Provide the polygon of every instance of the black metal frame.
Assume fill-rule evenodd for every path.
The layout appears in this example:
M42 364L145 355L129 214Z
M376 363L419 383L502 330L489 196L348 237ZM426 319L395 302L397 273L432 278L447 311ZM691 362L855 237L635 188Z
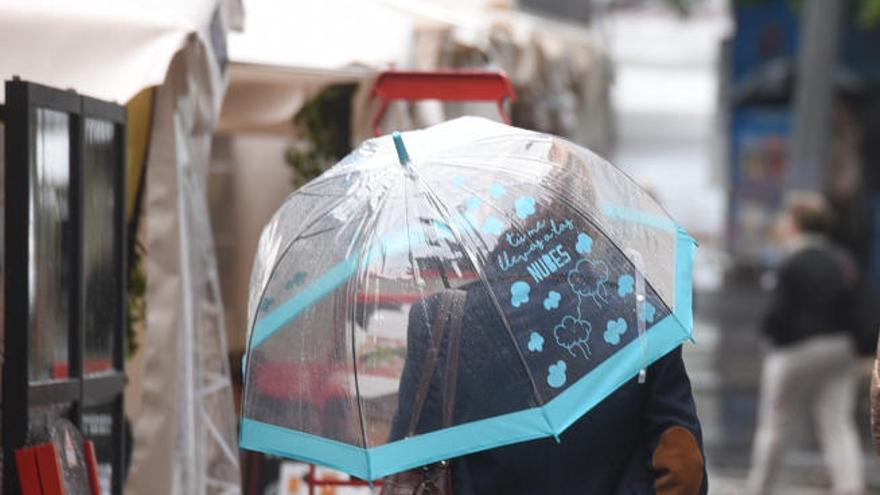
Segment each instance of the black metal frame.
M84 407L99 404L112 404L113 423L112 440L114 447L112 493L121 495L124 476L123 394L124 386L124 355L127 318L127 240L125 210L126 200L126 110L121 106L16 79L6 82L5 133L6 214L5 256L6 278L5 303L5 358L3 366L3 452L4 456L3 493L19 493L17 471L15 467L15 450L26 444L29 422L29 407L56 404L73 404L69 419L81 428ZM35 107L56 110L68 114L70 135L69 206L72 249L64 255L71 268L68 375L65 379L33 383L29 379L29 338L31 331L28 312L28 266L30 253L28 243L30 162L34 136L30 132ZM85 334L84 330L85 284L83 273L83 204L84 122L88 117L113 123L118 163L114 164L116 204L114 215L115 256L120 306L114 328L107 330L114 332L111 371L93 375L84 374Z

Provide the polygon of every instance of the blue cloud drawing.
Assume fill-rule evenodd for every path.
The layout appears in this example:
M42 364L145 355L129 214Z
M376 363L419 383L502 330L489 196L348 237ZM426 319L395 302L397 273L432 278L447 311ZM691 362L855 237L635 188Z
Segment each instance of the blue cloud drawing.
M493 198L499 199L504 196L506 192L506 188L502 185L497 183L493 183L490 189L490 193Z
M577 238L576 251L580 254L591 253L593 245L593 240L588 234L584 233L580 233Z
M534 198L529 196L521 196L515 203L516 213L519 218L523 220L527 219L530 216L536 212L535 206L536 202Z
M519 308L522 304L529 303L530 285L526 282L518 281L513 283L510 289L511 295L511 305L516 308Z
M591 355L591 350L589 346L589 341L592 329L591 324L587 321L577 319L570 315L566 315L561 322L554 327L554 336L557 344L568 351L573 357L578 357L577 350L588 360Z
M628 274L624 274L619 277L618 282L618 295L621 297L625 297L625 296L634 292L634 278Z
M539 333L533 331L530 336L530 339L527 346L530 352L542 352L543 349L544 339Z
M468 210L475 210L479 208L482 202L481 198L474 196L470 196L466 201L465 205Z
M558 308L560 304L561 298L561 294L555 291L551 290L548 294L546 298L543 303L545 309L549 311Z
M285 287L288 291L303 284L308 276L306 272L299 271L294 274L293 277L286 282Z
M640 317L643 321L653 323L656 317L656 307L651 303L646 301L644 305L644 309Z
M495 235L501 235L505 228L504 222L496 217L490 216L485 220L482 230L487 233Z
M267 311L273 306L275 302L274 298L266 298L264 299L263 299L260 305L260 310L263 311Z
M454 187L460 188L464 187L466 182L463 176L454 176L452 179L452 183Z
M474 211L476 210L469 210L464 213L464 216L468 223L476 229L479 225L479 220Z
M439 238L444 239L454 239L454 234L450 226L445 223L434 220L434 226L436 231Z
M560 360L555 364L548 366L548 374L547 381L548 385L554 388L560 388L567 382L566 372L567 366L564 360Z
M627 330L628 325L625 319L620 317L615 320L608 320L606 326L606 330L603 335L604 340L611 345L618 345L620 342L620 338Z
M608 282L609 272L608 266L604 262L600 260L581 259L568 274L568 282L574 292L579 296L585 298L591 298L600 309L607 303L608 292L605 284Z

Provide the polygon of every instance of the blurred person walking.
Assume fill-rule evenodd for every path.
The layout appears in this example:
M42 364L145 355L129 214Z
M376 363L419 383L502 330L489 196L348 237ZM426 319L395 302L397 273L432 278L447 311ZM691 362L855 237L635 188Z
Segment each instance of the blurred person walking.
M855 392L857 378L856 357L850 332L852 325L852 294L856 279L854 265L848 256L830 242L827 236L832 221L830 210L823 196L809 192L797 192L790 196L776 231L786 255L777 272L777 281L768 310L763 319L762 330L772 346L765 359L762 376L757 430L754 442L752 466L748 481L748 492L754 495L767 493L778 470L791 425L807 406L814 415L814 424L830 475L833 494L860 494L864 487L863 459L854 421Z

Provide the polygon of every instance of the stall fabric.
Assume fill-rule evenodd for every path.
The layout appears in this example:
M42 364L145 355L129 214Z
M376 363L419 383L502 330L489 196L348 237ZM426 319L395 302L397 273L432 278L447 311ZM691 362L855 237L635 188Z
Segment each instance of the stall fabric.
M17 75L24 79L63 89L70 88L86 95L123 104L144 88L161 84L174 54L184 45L189 34L198 30L197 19L210 18L217 0L203 0L188 2L161 0L150 2L95 0L60 2L49 0L6 0L0 3L0 80L7 80Z
M147 281L147 323L143 343L142 407L134 423L135 446L126 494L230 494L241 493L236 430L226 343L226 333L205 190L205 181L211 138L225 87L225 45L209 39L217 15L174 57L164 83L157 89L147 169L143 222Z
M581 24L554 20L520 11L504 0L426 2L422 0L327 0L318 4L279 4L270 0L247 0L244 5L247 13L243 32L230 34L231 78L219 128L224 132L290 132L290 120L304 103L330 84L358 83L352 126L354 145L372 135L371 119L376 107L370 96L377 72L388 68L427 70L454 68L504 69L513 81L520 98L512 110L515 123L523 127L562 135L599 152L608 151L613 137L608 93L612 74L604 47L592 30ZM403 129L424 126L467 113L498 117L494 105L444 104L429 102L413 105L393 105L386 115L386 127ZM291 51L290 46L315 48Z
M384 68L401 64L407 59L415 30L413 17L374 0L326 0L319 2L277 2L270 0L245 0L244 7L247 13L242 31L229 34L230 75L229 84L217 132L254 132L291 133L290 121L303 105L329 85L351 83L371 88L376 73Z
M612 143L612 125L609 93L612 74L611 65L601 41L592 30L582 24L562 21L528 13L500 4L454 6L454 1L431 3L409 0L381 0L386 4L407 13L417 20L418 29L408 65L421 70L451 68L501 69L507 72L517 90L518 100L511 108L514 124L521 127L563 136L600 153L607 153ZM435 104L414 106L413 117L418 126L467 114L496 114L491 105L447 104L440 108ZM359 117L368 120L369 110ZM359 120L357 129L365 125Z

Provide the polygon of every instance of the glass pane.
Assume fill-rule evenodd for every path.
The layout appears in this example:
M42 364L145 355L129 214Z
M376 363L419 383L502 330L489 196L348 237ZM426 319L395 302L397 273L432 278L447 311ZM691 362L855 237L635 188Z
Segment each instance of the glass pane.
M60 419L70 419L73 407L73 403L61 403L39 406L32 406L28 408L29 437L37 437L44 433L50 426L54 424Z
M115 178L118 171L117 149L115 145L115 126L110 122L86 118L84 129L84 149L85 155L83 181L83 231L85 307L84 311L85 357L84 367L87 374L112 369L112 354L120 306L120 296L118 288L118 274L115 259L117 237L115 231L114 216L117 206L115 192Z
M103 493L111 493L112 468L114 455L123 455L118 449L114 448L112 435L113 431L113 403L84 407L82 431L84 436L95 444L99 476Z
M68 377L69 296L71 277L69 258L72 228L69 210L69 169L70 151L68 115L54 110L36 109L33 116L31 131L33 146L30 156L29 181L29 276L28 299L30 337L29 356L29 380L36 381Z

